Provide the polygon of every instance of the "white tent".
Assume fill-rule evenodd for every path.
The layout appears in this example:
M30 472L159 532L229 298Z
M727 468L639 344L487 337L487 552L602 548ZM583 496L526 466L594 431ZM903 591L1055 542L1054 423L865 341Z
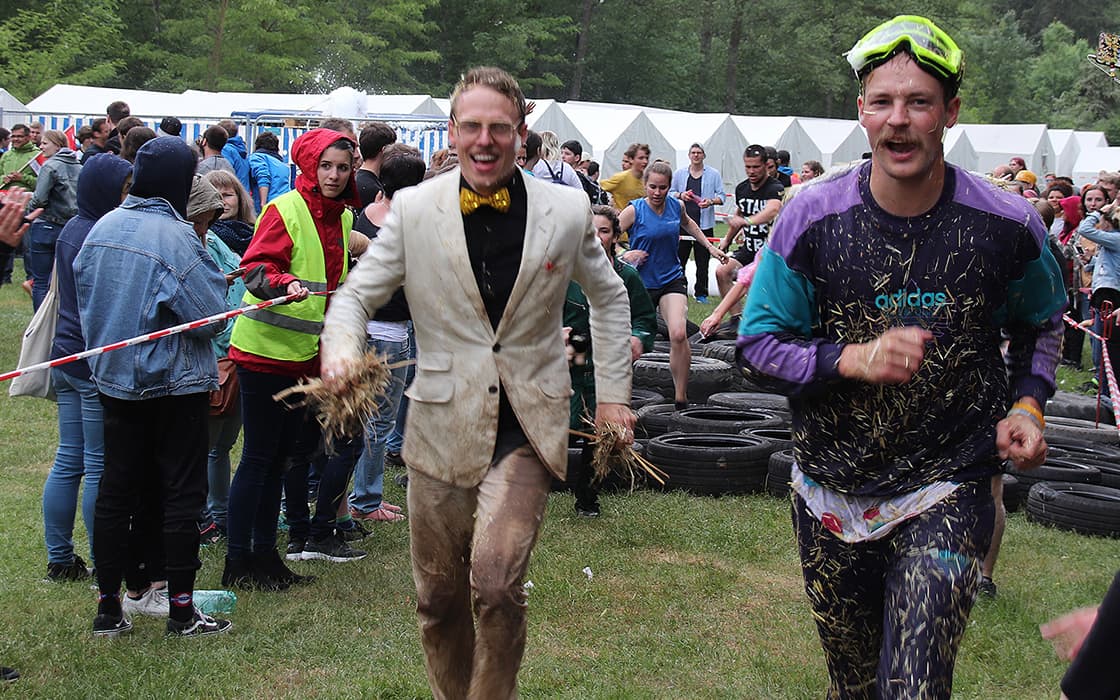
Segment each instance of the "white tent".
M977 154L967 134L961 130L952 128L946 130L943 140L944 151L946 161L967 170L976 170Z
M869 143L863 129L856 120L851 120L797 117L796 121L811 141L814 149L820 155L812 159L819 160L826 169L834 165L859 160L862 154L870 150Z
M1075 131L1073 137L1078 143L1082 149L1087 148L1108 147L1109 145L1103 131Z
M733 115L731 119L748 145L753 144L772 146L780 150L788 150L791 155L791 166L796 172L805 160L819 160L820 152L798 122L798 118L785 116L747 116ZM735 158L737 175L731 182L740 182L743 178L742 151Z
M0 88L0 124L6 128L18 123L25 122L30 118L31 114L27 107L5 89Z
M953 128L966 132L976 152L978 160L976 169L981 172L988 172L998 165L1008 163L1011 157L1018 156L1024 158L1028 169L1040 175L1053 170L1054 154L1050 151L1051 145L1045 124L958 124Z
M175 116L183 120L212 120L229 117L235 112L257 113L299 111L322 112L330 103L328 94L307 94L188 91L173 93L80 86L60 84L52 87L29 103L27 108L37 114L103 115L107 105L116 100L127 102L133 115L158 121L165 116ZM380 115L441 115L442 111L436 101L426 95L366 95L367 110L371 118Z
M1048 135L1053 156L1051 160L1051 171L1057 174L1068 174L1072 171L1081 150L1081 143L1074 137L1075 131L1071 129L1048 129ZM1039 177L1043 176L1046 172L1039 172Z
M706 156L705 164L720 171L727 192L733 189L735 183L742 179L742 153L748 143L727 113L713 113L695 114L658 110L647 110L646 115L657 129L674 145L674 168L686 167L689 162L688 153L693 143L699 143L703 146Z
M546 108L532 123L535 131L550 130L557 134L561 142L570 139L578 139L584 146L584 153L600 162L601 176L605 177L620 171L622 154L631 143L645 143L651 147L651 160L661 158L668 160L673 158L674 148L667 138L657 129L641 108L618 105L607 105L577 101L563 103L555 102Z
M1072 171L1072 177L1078 185L1095 181L1101 171L1120 171L1120 147L1105 147L1084 148L1079 155Z

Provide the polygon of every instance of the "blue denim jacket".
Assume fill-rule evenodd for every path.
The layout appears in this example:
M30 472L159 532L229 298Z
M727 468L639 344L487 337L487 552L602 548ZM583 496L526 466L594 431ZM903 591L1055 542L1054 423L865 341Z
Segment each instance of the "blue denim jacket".
M190 224L178 215L166 199L128 196L121 206L102 217L90 231L73 265L83 335L90 349L226 311L226 282L224 276L208 254ZM91 357L88 361L99 392L124 400L140 400L217 390L217 365L209 340L225 326L219 323Z
M1092 289L1109 288L1120 290L1120 231L1113 230L1105 231L1095 228L1101 217L1097 211L1089 214L1081 221L1077 230L1077 234L1098 244L1099 248L1095 258L1092 282Z

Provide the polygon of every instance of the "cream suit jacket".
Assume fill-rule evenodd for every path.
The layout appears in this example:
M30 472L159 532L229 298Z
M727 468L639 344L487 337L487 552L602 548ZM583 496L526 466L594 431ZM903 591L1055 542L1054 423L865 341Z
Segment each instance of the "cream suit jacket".
M590 301L598 402L630 404L631 380L628 297L619 276L614 272L592 228L589 203L583 190L541 182L526 176L527 214L523 254L516 281L496 332L491 326L470 263L459 205L459 169L397 193L384 226L342 288L331 299L321 338L323 360L357 357L366 347L366 321L403 284L413 319L418 351L415 378L407 392L410 402L403 453L407 465L429 476L462 487L476 487L488 470L496 441L501 383L531 445L557 479L566 477L570 381L561 328L565 295L570 278L579 283Z

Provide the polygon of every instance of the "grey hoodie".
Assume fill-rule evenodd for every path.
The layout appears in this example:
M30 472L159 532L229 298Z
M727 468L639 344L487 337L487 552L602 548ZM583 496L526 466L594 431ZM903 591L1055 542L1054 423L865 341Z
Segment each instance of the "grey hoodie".
M28 205L28 212L43 206L44 210L40 217L44 220L63 227L77 212L77 182L82 168L74 151L65 147L48 159L39 171L36 187L32 198Z

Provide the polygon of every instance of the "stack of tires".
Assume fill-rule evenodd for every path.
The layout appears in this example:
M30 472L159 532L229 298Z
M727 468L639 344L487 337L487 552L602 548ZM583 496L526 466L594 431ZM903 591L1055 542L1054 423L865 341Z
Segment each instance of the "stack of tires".
M673 402L674 386L669 364L667 330L659 318L659 338L653 352L645 354L634 363L633 382L634 392L653 392L667 398L633 405L638 417L635 441L642 444L643 456L669 476L663 487L647 479L647 484L668 490L677 489L710 496L763 492L767 485L771 456L774 452L790 448L788 401L782 396L749 391L754 388L735 366L735 329L731 327L709 339L701 338L694 323L688 326L691 361L687 394L689 406L677 411ZM788 468L784 482L788 493Z
M683 490L696 494L713 496L736 494L761 493L766 489L771 457L775 451L787 449L791 446L788 405L784 397L766 394L716 392L724 405L717 405L712 401L692 404L678 411L672 402L646 404L636 410L638 418L636 437L644 446L643 456L669 476L663 487L647 480L647 484L667 490ZM788 468L785 480L788 493Z
M1092 419L1097 411L1095 398L1059 393L1047 408L1046 440L1050 448L1045 463L1037 469L1024 471L1012 470L1009 476L1015 481L1009 491L1005 476L1005 505L1010 510L1024 501L1028 519L1039 524L1084 534L1120 538L1120 435L1115 426L1102 423L1098 426Z

